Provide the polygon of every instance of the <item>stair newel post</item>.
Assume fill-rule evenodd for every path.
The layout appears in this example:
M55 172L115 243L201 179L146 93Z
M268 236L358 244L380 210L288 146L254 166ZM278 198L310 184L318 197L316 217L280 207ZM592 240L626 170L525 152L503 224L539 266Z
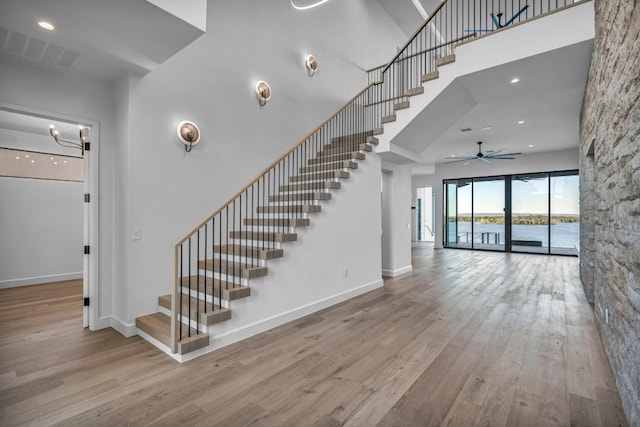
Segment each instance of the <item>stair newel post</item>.
M171 350L174 355L177 351L177 343L178 339L177 334L177 304L176 302L180 286L182 274L182 242L174 247L174 283L172 295L171 306Z

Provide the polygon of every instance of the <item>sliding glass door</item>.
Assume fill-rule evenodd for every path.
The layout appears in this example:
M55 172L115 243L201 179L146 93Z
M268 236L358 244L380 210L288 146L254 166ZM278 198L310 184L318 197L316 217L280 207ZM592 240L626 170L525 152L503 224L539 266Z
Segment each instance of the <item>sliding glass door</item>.
M548 173L542 174L516 175L512 177L512 233L511 250L515 252L549 253L549 190L549 178Z
M468 179L462 179L458 180L449 180L444 183L445 201L446 199L444 217L445 231L444 235L445 239L445 246L449 247L472 248L472 180Z
M566 172L552 172L445 180L444 185L444 234L443 243L445 247L551 254L578 255L579 249L578 171Z
M504 250L505 236L505 180L503 176L499 178L478 178L473 180L473 247L477 249Z

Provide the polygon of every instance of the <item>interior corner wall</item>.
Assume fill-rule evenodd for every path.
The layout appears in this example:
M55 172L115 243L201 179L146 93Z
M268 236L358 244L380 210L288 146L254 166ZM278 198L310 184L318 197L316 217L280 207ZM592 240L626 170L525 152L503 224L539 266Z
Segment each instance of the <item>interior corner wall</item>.
M173 249L175 242L252 180L267 166L335 112L364 87L364 69L385 62L396 53L396 46L405 41L405 37L378 3L365 0L335 1L307 11L294 10L288 2L256 2L252 0L239 0L230 2L209 2L207 32L174 56L143 77L130 81L127 145L124 161L128 186L126 223L121 224L129 234L132 228L140 228L141 240L125 237L127 297L128 307L120 319L128 325L133 324L135 317L157 311L157 297L171 291L173 284ZM203 138L188 154L176 136L176 125L183 120L191 120L198 124ZM266 80L272 88L271 101L261 107L253 89L257 80ZM313 53L318 59L319 69L313 77L309 76L304 64L305 54ZM379 270L379 264L372 264L371 268Z
M581 271L587 294L592 286L595 300L595 317L608 358L611 365L629 424L633 426L640 425L640 155L640 52L638 45L640 38L640 3L636 1L599 0L595 2L596 34L594 51L582 110L580 155L581 169L594 171L581 180L582 199L593 198L593 204L583 203L581 207L581 219L589 227L583 227L581 237L582 243L593 247L581 254Z
M411 254L411 226L412 204L410 167L382 162L382 275L389 277L394 277L412 271Z
M108 82L98 79L79 76L67 71L45 66L14 55L2 52L0 56L0 102L20 107L97 121L100 125L99 141L100 159L99 169L100 181L99 215L100 227L99 269L101 316L109 316L111 307L112 265L111 261L112 247L113 200L112 183L114 173L112 148L114 134L112 85Z
M482 162L473 162L465 167L462 163L442 164L436 165L434 180L435 204L435 248L441 248L443 244L443 181L447 179L469 178L495 176L524 173L546 172L572 170L578 169L578 149L571 149L559 151L539 153L525 154L512 161L499 162L495 161L490 164Z

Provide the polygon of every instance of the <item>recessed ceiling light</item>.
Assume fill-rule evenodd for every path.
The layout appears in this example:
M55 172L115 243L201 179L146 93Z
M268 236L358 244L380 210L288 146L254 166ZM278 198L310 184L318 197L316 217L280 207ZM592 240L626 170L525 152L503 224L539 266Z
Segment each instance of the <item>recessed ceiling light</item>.
M35 160L31 160L31 163L35 163Z
M493 128L493 126L486 126L481 129L484 131L492 130Z
M54 160L54 157L50 157L50 160Z
M516 123L519 125L521 125L525 123L525 121L523 120L521 120Z
M54 165L57 165L58 164L57 160L55 163L54 161Z
M516 84L520 82L520 78L516 77L515 77L509 82L512 84Z
M55 26L50 23L45 21L39 21L38 24L40 27L46 30L51 31L55 30Z
M454 154L452 154L451 157L456 157L456 155Z
M527 146L530 148L533 148L535 146L531 144Z
M27 158L29 158L29 155L27 154L24 156Z
M20 157L18 156L16 156L16 160L20 160Z

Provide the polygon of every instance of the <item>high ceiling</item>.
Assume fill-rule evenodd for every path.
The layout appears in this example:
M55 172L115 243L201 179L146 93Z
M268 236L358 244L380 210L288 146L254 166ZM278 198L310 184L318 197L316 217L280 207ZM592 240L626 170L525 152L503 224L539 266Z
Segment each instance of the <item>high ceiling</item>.
M437 164L471 153L477 153L477 141L483 141L483 150L501 150L527 153L536 153L572 149L578 146L579 117L590 61L593 42L588 41L474 73L458 78L420 115L429 119L415 120L402 130L394 142L420 155L425 164ZM509 82L516 76L521 80L514 85Z
M442 93L428 109L430 120L414 121L393 141L421 156L424 166L442 163L453 154L458 155L476 151L476 142L482 140L484 150L501 149L526 152L550 151L577 147L577 129L579 112L591 55L592 43L584 43L573 47L547 53L459 78ZM133 1L127 0L67 0L54 2L43 0L22 0L3 3L0 19L0 62L3 55L18 55L56 67L112 80L124 71L145 73L151 70L202 34L202 28L158 6L172 3L164 0ZM438 5L438 0L377 0L408 38L423 21L422 12L430 13ZM35 25L36 19L48 19L59 27L55 32L48 32ZM32 126L5 115L0 117L0 126L7 127L12 121L26 128ZM516 86L508 83L515 75L522 79ZM186 4L201 3L206 0L186 0ZM526 121L521 126L516 123L520 120ZM442 116L444 110L449 112L446 117ZM460 132L468 127L472 131Z

